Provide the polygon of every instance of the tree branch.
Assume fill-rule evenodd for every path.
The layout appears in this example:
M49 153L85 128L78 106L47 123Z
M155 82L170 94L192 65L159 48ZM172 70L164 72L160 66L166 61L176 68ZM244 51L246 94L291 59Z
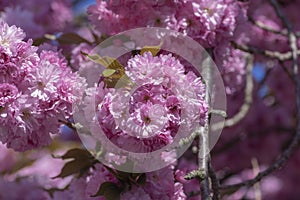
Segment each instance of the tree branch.
M241 121L246 115L248 112L252 103L253 97L252 98L253 86L253 80L252 76L253 62L253 56L251 56L249 55L247 60L246 75L246 82L245 93L244 102L240 109L238 113L233 116L232 118L228 119L226 119L224 123L222 122L214 124L211 126L212 131L218 130L224 127L229 127L234 125Z
M67 126L69 128L75 131L76 131L76 128L72 122L71 124L71 122L59 119L58 118L58 122L63 124Z
M238 49L245 52L252 54L259 54L270 58L279 60L280 61L286 61L292 59L292 52L288 51L290 52L283 53L276 51L267 50L245 45L236 43L237 42L231 42L234 48ZM300 55L300 51L298 49L297 54Z
M209 176L211 180L212 190L213 194L213 198L211 199L215 200L219 200L220 199L219 186L219 181L217 177L213 168L212 167L210 161L208 165L208 170Z
M282 152L280 156L273 164L263 171L259 173L255 178L236 184L224 186L221 187L222 190L236 191L238 189L243 186L250 187L252 186L266 176L267 176L276 170L280 168L286 163L293 153L297 148L299 144L300 138L300 82L299 78L298 59L298 52L296 36L292 28L291 24L282 12L278 3L276 0L269 0L271 4L274 8L278 16L281 20L284 26L287 28L290 47L292 51L293 69L293 77L295 82L296 104L296 132L293 137L287 148Z
M260 130L255 132L250 132L250 134L245 135L247 134L242 133L231 139L222 146L217 149L214 149L211 154L213 155L217 155L223 153L225 152L223 151L227 151L234 147L237 143L241 142L244 140L252 139L258 137L262 136L262 135L266 136L272 134L276 131L277 131L277 134L281 134L288 133L288 134L293 133L294 129L292 128L279 126L275 126L270 128ZM275 134L274 137L276 137Z
M254 187L255 200L261 200L262 198L260 187L259 181L258 183L255 183L253 187ZM255 177L259 172L259 166L258 162L256 158L252 158L251 161L251 162L253 169L253 173Z
M270 27L259 21L255 21L252 17L249 17L249 21L253 23L256 26L263 30L273 33L282 35L286 36L288 32L286 31L288 30L276 30L271 27Z
M288 31L286 29L282 30L277 30L270 27L266 25L259 21L255 21L252 17L250 17L248 18L250 22L251 22L255 25L263 30L273 33L278 34L285 36L289 35L288 34ZM295 32L295 35L297 38L300 37L300 32L298 31L299 32Z
M212 199L211 196L211 186L208 174L208 165L210 164L209 145L209 117L204 126L205 127L200 127L199 135L198 154L198 169L191 172L186 175L185 178L188 179L197 178L200 184L201 196L203 200ZM212 90L212 81L213 69L209 66L211 65L206 65L203 69L203 76L206 82L205 81L206 87L206 91L205 100L209 107L210 108L211 108L210 97L210 93ZM215 111L215 112L223 114L225 114L219 111ZM211 113L212 109L210 109Z

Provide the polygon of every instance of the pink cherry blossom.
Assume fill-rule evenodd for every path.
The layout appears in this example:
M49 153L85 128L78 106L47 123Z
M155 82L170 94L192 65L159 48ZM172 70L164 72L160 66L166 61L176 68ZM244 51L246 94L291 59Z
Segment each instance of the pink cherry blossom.
M207 117L207 106L204 100L205 92L204 85L199 77L195 76L191 71L185 74L184 66L170 54L168 55L152 56L151 52L147 52L143 55L138 55L128 60L128 64L125 68L125 72L128 76L136 85L132 93L124 89L104 88L102 83L98 88L98 94L96 98L98 121L103 131L110 140L118 146L128 151L139 152L152 152L172 142L179 129L183 130L187 133L191 132L197 123L203 125ZM191 91L185 90L190 87ZM189 113L187 116L183 113Z
M7 4L4 10L1 14L0 19L4 21L9 25L15 25L22 28L27 34L28 38L38 38L43 36L43 34L50 33L54 33L68 28L72 20L73 14L71 8L70 2L67 0L44 0L43 2L35 0L28 1L10 0Z
M5 22L0 22L0 48L1 52L0 73L0 117L1 132L0 137L1 142L6 143L8 147L12 148L18 151L23 151L49 144L51 140L49 133L57 133L60 125L58 120L68 119L72 113L72 105L82 94L85 85L85 81L69 69L65 60L59 57L58 53L47 51L42 52L39 57L36 52L37 48L32 46L32 41L24 42L25 34L21 29L14 26L8 26Z

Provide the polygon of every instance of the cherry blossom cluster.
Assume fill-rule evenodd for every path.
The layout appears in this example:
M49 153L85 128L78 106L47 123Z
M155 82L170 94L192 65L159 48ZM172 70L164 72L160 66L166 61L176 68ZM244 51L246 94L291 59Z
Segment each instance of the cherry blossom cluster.
M102 129L107 136L113 143L127 151L145 153L157 150L168 144L172 143L173 139L178 132L193 132L198 125L204 126L207 117L208 107L205 101L205 86L201 77L197 77L190 69L186 69L178 60L170 54L168 55L161 54L157 56L153 56L149 51L141 55L137 55L129 59L125 68L125 73L135 85L131 92L125 89L105 88L102 82L98 88L98 93L96 101L98 122L100 123Z
M70 1L66 0L45 0L41 1L37 0L24 1L16 0L5 0L1 3L3 4L0 8L0 16L1 20L5 21L9 25L15 25L22 28L26 33L27 37L32 38L41 38L45 34L56 33L54 32L69 28L70 24L73 19L73 14L71 10L71 6Z
M245 8L236 1L228 0L221 0L213 1L209 0L199 1L187 1L183 0L173 1L138 1L134 0L126 1L122 0L118 1L105 1L97 0L95 5L90 6L88 9L89 18L98 31L103 34L112 35L129 29L141 27L162 27L181 32L193 38L206 48L216 48L213 52L219 67L225 78L226 94L232 94L239 90L244 83L244 53L235 51L230 44L231 40L238 39L243 37L236 33L236 29L239 24L244 23L245 15Z
M58 133L59 124L59 120L64 120L70 117L72 110L72 103L76 101L81 94L85 84L84 80L70 70L64 58L60 57L59 52L43 51L38 56L37 51L37 47L32 46L32 40L24 41L25 35L22 29L9 25L2 21L0 23L0 44L1 52L0 75L0 120L1 128L0 139L2 143L6 143L8 147L13 148L18 151L23 151L49 144L51 140L49 133Z
M100 32L108 35L112 35L129 29L146 26L153 27L163 27L182 32L198 40L203 45L207 47L217 46L215 45L225 38L232 37L235 29L236 22L236 18L239 13L238 6L234 1L228 0L222 0L212 1L208 0L200 1L187 1L183 0L175 1L162 1L158 0L152 1L138 1L134 0L106 1L97 0L95 5L89 6L88 13L92 22Z
M255 177L256 171L268 168L289 143L295 131L295 100L294 83L291 79L292 70L290 61L281 61L264 55L264 49L277 55L284 54L290 50L287 32L280 18L268 0L243 1L233 0L97 0L87 9L87 15L77 16L75 20L71 5L80 1L58 0L1 0L0 5L0 173L0 199L67 199L76 199L105 200L104 196L93 197L104 182L111 182L121 189L120 198L125 200L132 199L165 199L178 200L183 199L196 200L200 199L200 184L196 179L190 180L184 179L187 173L198 169L195 151L197 145L197 140L178 162L166 168L145 174L146 178L143 184L120 181L112 170L99 163L84 169L80 169L68 177L53 179L66 166L64 160L52 158L53 149L60 148L57 142L47 150L31 151L20 154L14 151L24 151L41 147L51 143L53 134L66 129L66 125L61 129L61 121L72 127L72 105L81 97L84 90L85 82L78 74L88 77L87 84L93 86L93 80L99 80L99 69L83 52L90 54L92 50L102 39L132 28L145 27L160 27L178 31L193 38L207 50L221 71L226 90L228 106L227 111L228 120L238 112L245 101L244 93L246 69L245 48L237 47L236 43L251 49L254 57L253 76L255 88L251 92L252 102L248 102L250 109L245 117L232 127L226 128L211 153L212 165L221 186L235 184ZM97 88L95 107L96 112L95 121L114 145L133 153L151 153L172 143L176 135L181 131L190 133L196 124L203 125L208 119L208 108L204 100L205 86L201 77L189 69L190 64L181 59L162 51L155 56L148 52L130 57L128 61L122 63L125 67L125 74L135 84L130 86L132 90L106 87L104 82L100 82ZM255 199L260 192L262 199L293 199L300 194L295 186L300 185L300 179L296 176L299 169L300 151L296 150L285 168L267 177L253 187L242 187L231 195L219 187L223 199ZM296 33L299 47L299 0L276 0ZM90 42L71 37L61 43L56 38L67 32L78 33ZM126 158L107 151L106 159L117 163L125 162ZM66 148L74 148L72 144L65 137L62 145ZM182 44L171 41L169 45L180 50ZM186 56L197 57L199 52L185 51ZM95 29L91 30L85 26L87 21L84 17L88 18ZM47 48L34 46L41 40L46 42ZM164 159L173 159L169 154L163 154ZM141 46L146 45L151 38L146 38ZM68 130L75 136L73 129ZM252 163L256 160L258 167Z

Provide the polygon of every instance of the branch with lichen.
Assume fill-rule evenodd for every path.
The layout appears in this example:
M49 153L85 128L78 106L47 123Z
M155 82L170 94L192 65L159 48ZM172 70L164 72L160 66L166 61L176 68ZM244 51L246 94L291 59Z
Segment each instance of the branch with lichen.
M257 48L249 45L239 44L235 42L231 42L231 43L233 46L235 48L247 53L253 54L257 54L274 59L276 59L280 61L284 61L291 60L292 58L292 52L290 51L282 53L282 52L275 51L263 49ZM298 50L296 51L297 55L300 55L300 50Z
M253 80L252 76L253 62L253 56L248 55L247 59L246 74L246 82L245 93L244 102L239 111L239 112L232 117L228 119L225 120L225 122L220 122L212 125L211 129L213 131L221 129L224 127L230 127L236 124L242 120L247 114L249 110L253 100L252 94L253 90Z
M200 184L200 188L201 194L202 199L212 199L213 196L217 197L219 195L214 195L214 191L217 191L216 188L212 188L211 179L209 171L210 162L209 147L209 126L210 122L208 118L204 126L205 127L200 127L198 132L192 135L192 137L199 136L198 153L198 169L190 172L184 177L189 180L195 178L197 178ZM210 93L212 90L212 81L213 69L208 65L203 66L203 76L206 82L206 93L205 100L209 106L209 114L216 114L220 115L224 117L226 116L226 112L219 110L215 110L211 108L211 104Z
M261 29L266 31L269 32L285 36L289 35L288 34L288 33L287 29L279 30L273 29L275 28L270 27L259 21L254 20L252 17L250 17L248 18L250 22ZM299 32L294 32L294 33L296 37L300 37L300 32L298 31Z

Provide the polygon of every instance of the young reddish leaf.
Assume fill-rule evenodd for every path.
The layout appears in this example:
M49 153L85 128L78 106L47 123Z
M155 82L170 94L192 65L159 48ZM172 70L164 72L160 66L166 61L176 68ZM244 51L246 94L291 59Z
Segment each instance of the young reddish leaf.
M50 40L44 37L41 38L38 38L34 39L33 44L35 46L39 46L44 43Z
M95 194L90 197L104 196L106 200L119 200L120 198L121 190L115 183L111 182L106 182L102 183L96 194Z
M131 179L130 178L131 174L126 172L118 171L117 170L116 178L120 180L120 181L127 182Z
M88 159L92 157L92 156L89 151L83 149L75 148L76 149L72 149L68 151L62 156L60 157L63 159L68 159L72 158L81 159Z
M58 38L55 39L61 44L76 44L85 43L90 44L92 43L87 40L83 38L77 34L73 33L65 33L61 34Z
M73 174L81 173L82 170L85 170L91 167L92 163L87 160L76 160L78 159L71 161L65 164L61 171L59 175L58 175L53 178L64 178Z
M75 148L77 149L72 149L65 153L61 158L65 160L66 159L74 159L71 161L66 163L62 169L59 175L58 175L53 178L59 178L57 177L63 178L69 176L73 174L81 174L95 163L95 159L94 158L87 150L81 149Z

